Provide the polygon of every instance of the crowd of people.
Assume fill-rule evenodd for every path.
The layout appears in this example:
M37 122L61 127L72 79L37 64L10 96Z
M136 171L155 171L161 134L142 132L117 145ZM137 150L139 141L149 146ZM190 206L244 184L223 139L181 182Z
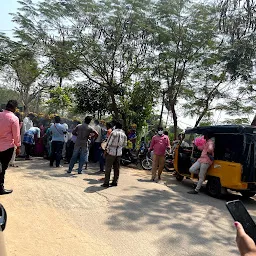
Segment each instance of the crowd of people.
M31 159L32 149L39 152L43 152L50 161L49 165L53 168L55 162L55 168L63 167L60 164L64 155L66 163L70 163L67 173L72 173L75 164L78 162L78 174L81 174L83 167L87 168L88 159L90 154L95 162L99 162L99 170L106 173L102 187L117 186L119 177L120 167L120 159L122 155L122 150L127 144L127 136L122 128L122 122L116 121L105 125L97 120L94 121L94 125L90 125L92 118L87 116L82 124L78 123L69 128L67 124L62 124L60 116L55 116L54 121L47 127L39 126L41 127L34 126L33 121L34 116L30 114L22 120L20 114L14 114L18 105L16 100L9 100L5 110L0 113L0 195L12 193L12 190L9 190L4 187L5 175L8 165L15 166L15 156L24 156L26 161ZM157 134L152 137L149 149L149 154L153 151L152 182L157 176L160 181L164 165L166 152L171 150L170 141L168 135L164 132L162 127L158 127ZM201 157L190 167L190 173L199 173L199 181L194 191L188 192L197 195L204 180L207 170L213 162L214 156L214 144L209 133L205 133L203 138L207 141L201 149ZM237 244L241 254L245 256L256 255L256 249L254 241L246 234L241 224L236 221L235 225L237 229ZM136 131L132 130L128 136L132 144L132 149L135 150L136 136ZM111 171L113 167L114 173L112 184L110 181ZM145 142L142 138L141 146L145 146ZM184 140L180 137L180 144ZM93 144L92 150L89 148Z

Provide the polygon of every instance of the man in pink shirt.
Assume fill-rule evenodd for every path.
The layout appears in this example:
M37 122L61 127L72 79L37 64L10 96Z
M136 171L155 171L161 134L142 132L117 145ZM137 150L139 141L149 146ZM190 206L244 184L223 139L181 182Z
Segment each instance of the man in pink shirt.
M154 136L153 136L150 147L149 152L154 151L153 157L152 174L152 181L154 181L156 177L156 173L158 168L158 179L161 180L161 175L164 167L165 161L165 154L167 149L170 150L171 146L170 147L170 142L168 136L163 134L163 129L162 127L158 127L158 134Z
M207 132L205 132L204 135L204 139L206 140L206 144L201 148L198 147L199 150L202 150L201 157L189 168L190 173L194 173L198 174L199 178L199 180L195 189L195 190L190 191L187 193L192 194L198 194L199 191L204 181L207 171L213 162L214 158L214 143L212 139L211 141L212 135ZM198 173L199 170L199 175Z
M20 148L21 144L20 133L19 119L14 114L18 105L17 101L13 100L9 100L6 106L6 110L0 113L0 170L0 195L12 193L12 190L8 190L4 188L5 173L13 154L14 148L16 145L16 154L20 154Z

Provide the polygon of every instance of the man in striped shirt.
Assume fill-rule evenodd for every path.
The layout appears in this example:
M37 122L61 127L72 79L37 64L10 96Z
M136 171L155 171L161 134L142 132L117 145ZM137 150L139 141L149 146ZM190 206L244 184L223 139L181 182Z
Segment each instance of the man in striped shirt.
M109 184L111 171L112 165L114 169L114 178L112 184L111 182L111 186L117 186L118 179L119 177L120 161L122 153L122 148L126 146L127 144L127 137L122 129L122 125L120 122L116 122L116 125L115 130L113 130L108 138L106 147L105 152L106 163L105 164L105 179L104 184L101 185L104 187L109 187Z

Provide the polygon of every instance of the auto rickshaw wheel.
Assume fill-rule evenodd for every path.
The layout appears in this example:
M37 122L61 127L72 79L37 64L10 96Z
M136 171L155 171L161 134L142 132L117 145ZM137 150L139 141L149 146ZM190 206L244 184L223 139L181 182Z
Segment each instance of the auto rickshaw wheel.
M240 191L240 192L244 198L249 198L254 196L255 194L255 192L247 191Z
M176 175L176 180L181 182L184 178L185 177L179 174L178 172Z
M206 187L208 194L213 197L218 198L221 196L221 186L220 179L216 177L210 177L212 176L208 177L208 181Z

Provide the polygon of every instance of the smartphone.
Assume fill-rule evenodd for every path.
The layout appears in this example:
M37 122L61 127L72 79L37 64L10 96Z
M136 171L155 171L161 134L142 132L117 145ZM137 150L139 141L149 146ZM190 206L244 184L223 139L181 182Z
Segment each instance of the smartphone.
M246 209L243 203L239 200L233 200L235 201L230 201L226 203L226 205L228 209L234 220L240 222L242 225L246 233L254 240L254 241L256 245L256 225L252 218Z

